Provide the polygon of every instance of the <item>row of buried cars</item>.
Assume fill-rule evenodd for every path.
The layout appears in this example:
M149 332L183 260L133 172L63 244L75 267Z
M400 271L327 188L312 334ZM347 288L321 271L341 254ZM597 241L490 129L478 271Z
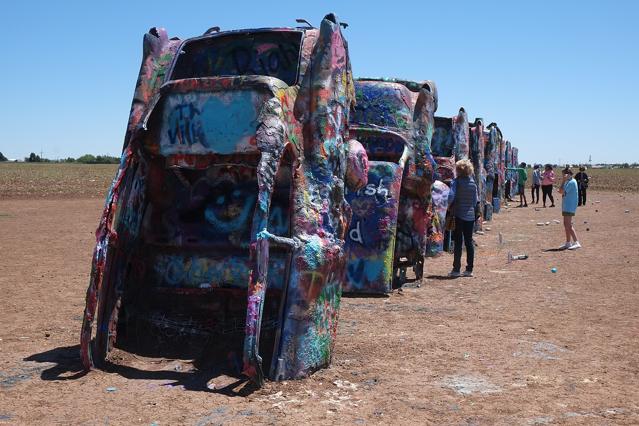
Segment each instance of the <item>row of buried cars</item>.
M386 294L406 281L410 267L418 279L422 277L425 258L442 251L447 194L456 159L472 158L485 201L501 197L506 167L516 160L516 150L505 141L496 123L485 126L480 118L470 125L463 108L455 118L437 117L437 91L434 83L386 79L353 79L347 46L339 20L329 13L318 28L309 27L223 31L213 27L203 35L182 41L155 27L144 36L143 58L134 94L120 166L109 190L98 229L81 335L81 358L86 369L107 366L113 347L141 355L195 359L196 365L227 374L243 374L255 382L303 377L330 363L342 294ZM487 218L491 213L491 202L485 202Z

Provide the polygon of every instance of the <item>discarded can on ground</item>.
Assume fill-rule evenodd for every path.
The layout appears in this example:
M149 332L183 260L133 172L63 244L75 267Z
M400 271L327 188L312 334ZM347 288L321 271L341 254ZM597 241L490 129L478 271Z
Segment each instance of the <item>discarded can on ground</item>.
M528 258L527 254L514 255L510 252L508 252L508 263L512 262L514 260L524 260Z

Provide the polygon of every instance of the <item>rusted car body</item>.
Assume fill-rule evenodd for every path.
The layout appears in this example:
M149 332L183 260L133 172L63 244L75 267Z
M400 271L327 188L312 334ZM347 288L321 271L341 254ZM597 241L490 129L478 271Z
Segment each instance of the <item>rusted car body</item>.
M212 32L184 41L168 37L164 30L152 29L144 38L144 56L135 92L120 166L106 199L104 211L98 230L81 336L81 355L84 367L102 366L114 345L156 336L156 352L162 352L166 343L185 347L206 346L207 362L233 374L242 373L261 385L265 376L274 379L299 378L329 364L336 332L345 262L344 241L351 212L345 200L345 181L355 191L367 182L366 151L354 141L348 142L348 116L355 96L347 47L336 16L329 14L322 20L320 28L285 28Z
M353 210L353 216L346 240L347 262L347 272L343 290L348 293L387 294L395 287L401 286L406 281L406 268L412 267L419 279L422 275L428 224L427 210L430 203L430 189L433 182L435 162L430 153L430 144L433 132L433 119L437 101L435 85L431 82L415 82L395 80L358 79L355 84L356 92L356 106L351 116L350 135L366 148L369 167L367 186L357 191L349 191L346 196Z

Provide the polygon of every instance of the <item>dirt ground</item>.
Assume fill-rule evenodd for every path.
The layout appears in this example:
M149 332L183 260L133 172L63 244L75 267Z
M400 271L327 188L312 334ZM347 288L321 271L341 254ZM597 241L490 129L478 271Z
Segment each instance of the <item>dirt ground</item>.
M639 258L639 194L592 193L587 207L579 209L575 226L584 248L574 251L551 251L563 242L560 209L511 208L502 210L476 239L478 246L475 278L445 279L453 261L449 253L428 261L423 283L386 298L343 298L339 332L332 366L304 380L268 384L259 391L225 376L213 378L205 371L193 371L188 362L168 359L149 360L120 354L126 362L109 370L82 375L78 353L79 333L94 237L103 199L0 199L0 424L76 424L99 425L126 424L165 425L338 423L342 424L639 424ZM528 259L507 263L507 252L528 254Z

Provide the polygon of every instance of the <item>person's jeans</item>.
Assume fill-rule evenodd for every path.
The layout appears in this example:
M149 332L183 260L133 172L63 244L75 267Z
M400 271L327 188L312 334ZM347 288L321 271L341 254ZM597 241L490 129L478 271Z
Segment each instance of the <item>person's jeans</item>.
M543 203L545 206L546 202L546 197L550 198L551 203L554 204L554 199L552 194L553 186L551 185L542 185L541 190L542 188L543 198Z
M475 221L465 221L455 217L455 228L453 232L454 248L454 255L453 270L459 272L461 268L462 240L464 241L466 249L466 264L467 262L466 271L473 271L474 257L473 230Z
M578 206L585 205L586 205L586 188L578 188Z
M539 202L540 186L541 185L535 184L534 183L531 189L532 203L536 202L535 201L535 194L536 196L537 203Z

